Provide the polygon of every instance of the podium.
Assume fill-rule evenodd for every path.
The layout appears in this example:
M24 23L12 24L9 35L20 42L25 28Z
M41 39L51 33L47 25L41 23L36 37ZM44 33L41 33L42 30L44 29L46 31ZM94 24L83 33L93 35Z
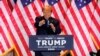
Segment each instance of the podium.
M36 52L37 54L37 52L41 52L43 56L58 56L59 55L61 50L72 50L73 48L73 36L71 35L30 35L29 40L29 46L30 50L32 50Z

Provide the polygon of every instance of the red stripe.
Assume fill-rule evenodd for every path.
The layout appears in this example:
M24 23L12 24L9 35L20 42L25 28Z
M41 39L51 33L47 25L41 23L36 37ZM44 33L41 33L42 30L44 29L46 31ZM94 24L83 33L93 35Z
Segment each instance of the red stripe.
M74 56L78 56L77 55L75 51L75 47L72 51ZM76 41L75 40L75 42L76 42ZM77 51L77 50L76 49L76 51Z
M78 49L79 48L82 55L85 56L86 56L82 47L82 46L79 41L77 36L76 35L76 34L69 20L67 19L66 18L66 22L68 23L70 30L71 28L72 35L73 35L75 40L78 45ZM68 16L66 16L67 17L68 19Z
M100 10L99 5L97 5L96 10L99 16L100 16Z
M64 18L67 19L66 17L66 13L63 8L60 2L59 1L58 5L61 12ZM76 52L74 52L74 55L76 55ZM74 48L74 50L75 50L75 49Z
M57 13L53 7L53 13L58 20L59 17L58 17ZM73 50L74 56L78 56L76 55L75 49ZM64 28L64 26L61 24L62 30L66 29ZM66 31L64 31L65 34L69 34ZM60 22L62 22L59 20ZM63 28L64 28L64 29ZM66 33L65 32L66 32Z
M3 54L4 52L5 51L1 42L0 43L0 50Z
M28 45L27 45L23 35L22 34L15 20L16 19L10 18L14 21L12 21L14 24L15 30L16 28L17 34L18 34L20 39L22 43L25 43L23 45L25 50L27 53L28 54L31 56L32 56L28 48ZM18 17L19 17L22 24L25 30L26 33L27 31L30 35L30 31L27 25L26 24L21 12L20 11L18 7L18 4L15 9L18 15Z
M10 35L13 41L13 43L14 43L17 50L20 55L21 56L22 56L22 54L18 45L12 33L7 21L5 17L5 15L3 19L2 19L4 23L5 24L7 29L8 29L8 32L12 35Z
M7 0L7 2L11 11L13 10L13 7L10 1L11 0Z
M57 19L58 18L58 16L55 9L53 8L53 11L54 13L53 13ZM75 51L74 51L74 55L76 55L77 56ZM64 26L62 25L64 27ZM75 49L74 49L75 50Z
M81 33L83 37L83 39L85 42L86 46L87 46L89 51L91 51L92 50L87 39L85 34L83 32L85 31L82 30L82 26L81 28L79 21L78 23L78 19L77 21L76 19L77 18L75 13L74 12L72 8L70 11L72 10L73 11L70 13L74 14L73 13L75 14L73 15L75 19L73 20L76 20L75 22L77 23L78 28L79 28Z
M31 17L31 15L28 8L26 6L24 9L26 13L31 24L32 26L33 24L33 28L35 31L34 22L35 22L32 18L32 16L34 16L33 14ZM29 35L33 33L27 33Z
M29 32L26 34L31 34L31 33L24 19L24 17L19 9L18 5L16 5L15 9L18 16L21 22L21 23L23 26L26 32Z
M88 12L91 19L94 23L99 32L100 32L100 27L96 20L95 19L95 18L89 6L86 7L86 8Z
M10 48L11 47L7 38L6 35L1 27L0 26L0 30L3 37L5 44L6 42L7 48Z
M1 9L0 7L0 16L2 16Z
M68 0L65 0L66 5L69 9L71 6L71 1L69 4Z
M17 49L20 56L22 56L21 50L20 49L18 45L16 39L15 41L15 37L14 37L12 32L11 31L10 26L9 26L7 21L5 17L4 20L6 26L11 34L12 40L13 38L13 43L15 44L16 48ZM3 2L5 6L5 8L6 8L9 15L10 17L11 13L11 10L10 12L9 8L5 2L5 0L3 0Z
M94 32L91 32L91 28L90 28L88 23L87 20L86 20L87 18L85 16L82 10L80 10L80 13L83 19L83 20L85 22L85 24L89 32L94 34ZM97 41L97 43L100 43L98 42L99 40L97 38L94 38L97 39L96 41ZM95 37L97 37L95 36Z
M83 24L85 24L87 28L89 33L90 33L91 30L90 29L88 22L87 23L86 18L82 10L80 10L80 15L82 16L83 20L85 23Z
M89 51L91 51L92 50L87 39L85 34L82 28L76 15L73 8L69 11L72 13L74 20L77 25L77 27L78 27L81 34L86 45Z
M74 20L76 22L79 29L81 29L81 33L82 35L85 39L84 40L86 39L86 40L88 40L85 38L86 37L85 34L83 34L83 30L82 30L81 26L78 26L79 23L78 20ZM84 56L86 54L83 52L84 51L82 47L81 44L80 45L78 44L79 49L80 49L81 53L83 53L82 55ZM72 26L68 19L67 19L68 18L67 16L69 15L66 15L66 21L70 27L70 29L72 29ZM74 10L71 8L70 11L72 13L73 17L75 17L75 19L77 19L77 18L74 12ZM80 43L79 40L77 38L79 37L76 38L75 40L76 40L77 43ZM75 32L73 33L73 31L71 31L74 35L77 36L75 35L76 34ZM68 6L68 4L65 5ZM63 9L61 11L63 11ZM89 43L87 45L90 44ZM66 13L65 13L66 14ZM68 21L68 22L67 21ZM77 21L77 22L76 21ZM69 22L69 23L68 22ZM74 29L73 29L74 30ZM77 40L76 40L77 39ZM85 42L86 43L86 42ZM90 46L89 47L90 47Z
M84 53L80 43L78 39L77 38L77 37L74 37L76 41L77 44L78 42L78 46L81 52L82 54L83 52L83 56L85 56L85 53ZM68 19L68 16L65 17L67 18L66 21L70 27L71 31L74 35L75 36L76 36L76 35L73 28L72 27L72 26ZM67 4L66 3L66 5L67 5Z
M40 7L42 8L44 5L42 1L41 0L37 0L39 4Z
M93 14L91 17L92 12L91 12L89 7L86 7L88 12L89 12L90 17L93 22L95 25L98 31L100 32L99 29L100 31L100 25L96 22L94 21L95 19ZM94 20L92 20L93 18Z
M36 16L40 16L40 14L38 12L36 7L34 3L32 3L32 7L34 12L36 15Z
M53 6L53 13L56 19L57 19L61 22L58 16L55 8ZM61 24L61 30L64 31L65 34L67 34L67 33L63 24L62 22Z

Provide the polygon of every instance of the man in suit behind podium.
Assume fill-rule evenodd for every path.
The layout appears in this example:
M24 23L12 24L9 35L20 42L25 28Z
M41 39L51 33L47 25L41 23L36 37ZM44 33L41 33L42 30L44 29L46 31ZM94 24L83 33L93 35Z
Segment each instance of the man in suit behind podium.
M56 19L52 17L51 18L52 8L51 6L44 6L42 10L43 14L43 16L40 16L36 17L35 22L36 20L35 24L36 30L36 35L57 35L61 33L61 29L59 23L60 22ZM35 55L38 56L44 56L46 55L44 53L48 53L48 52L35 52ZM53 54L54 53L59 53L57 52L49 52L49 53ZM46 56L50 55L49 54L47 55ZM55 56L55 55L54 54L54 56ZM57 56L58 56L58 55L57 54ZM43 55L43 54L44 54L44 55Z
M36 34L39 35L55 35L60 33L61 31L59 24L59 21L56 19L52 17L51 18L52 8L51 6L46 6L42 9L43 13L43 16L40 16L36 17L35 21L36 19L35 26L37 29Z

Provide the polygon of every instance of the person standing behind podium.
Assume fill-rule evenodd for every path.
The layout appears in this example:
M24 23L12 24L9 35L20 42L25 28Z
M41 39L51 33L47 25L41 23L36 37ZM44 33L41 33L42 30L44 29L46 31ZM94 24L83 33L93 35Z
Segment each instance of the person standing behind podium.
M43 16L40 16L36 17L35 22L35 24L34 24L36 28L36 35L57 35L61 33L61 29L59 23L60 22L56 19L52 17L51 16L52 11L52 7L48 5L49 6L44 6L42 10L43 14ZM57 53L58 54L58 52L47 52L49 51L45 52L38 51L34 53L36 54L34 55L39 56L46 56L42 54L48 53L53 54L53 53ZM46 55L47 56L50 54ZM57 56L58 56L59 55L57 55Z
M40 16L36 17L35 22L36 20L35 24L36 30L36 35L56 35L60 33L61 33L60 24L59 26L59 21L56 19L52 17L51 18L52 8L51 6L44 6L42 10L43 14L43 16Z

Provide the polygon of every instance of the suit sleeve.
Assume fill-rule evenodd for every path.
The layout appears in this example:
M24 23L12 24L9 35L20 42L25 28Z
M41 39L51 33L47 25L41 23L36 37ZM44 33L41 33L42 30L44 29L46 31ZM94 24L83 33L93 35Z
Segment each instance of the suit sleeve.
M35 20L35 24L33 25L37 28L41 27L39 25L40 20L40 17L36 17Z
M60 34L61 32L60 24L58 20L56 20L55 25L56 31L55 29L55 34Z

